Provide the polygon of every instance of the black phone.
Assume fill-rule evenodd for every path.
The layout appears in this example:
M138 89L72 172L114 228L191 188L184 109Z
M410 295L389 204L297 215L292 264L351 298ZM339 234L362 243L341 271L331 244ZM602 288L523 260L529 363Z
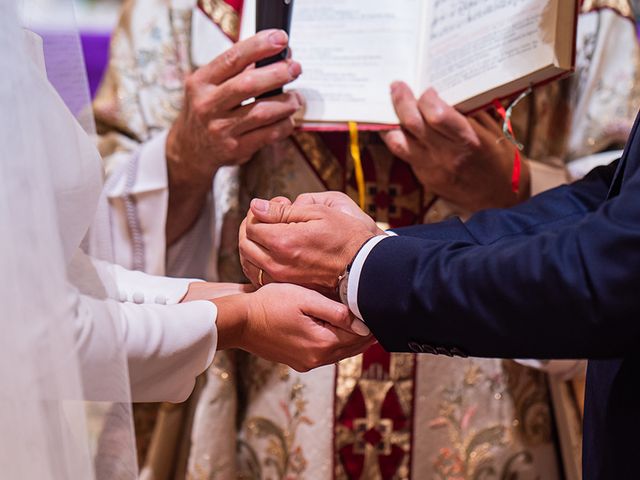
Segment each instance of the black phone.
M289 35L293 8L293 0L256 0L256 32L274 28L284 30ZM256 63L257 68L266 66L286 59L288 54L288 47L281 52L271 57L261 60ZM260 95L258 98L265 98L281 94L284 91L280 88Z

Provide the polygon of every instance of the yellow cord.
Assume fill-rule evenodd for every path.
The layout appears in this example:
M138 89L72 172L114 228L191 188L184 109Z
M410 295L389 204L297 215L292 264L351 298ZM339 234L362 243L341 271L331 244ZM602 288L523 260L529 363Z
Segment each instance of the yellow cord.
M350 151L354 164L355 173L360 207L364 211L366 206L365 193L365 186L364 175L360 151L358 131L358 126L356 122L348 122L350 138Z

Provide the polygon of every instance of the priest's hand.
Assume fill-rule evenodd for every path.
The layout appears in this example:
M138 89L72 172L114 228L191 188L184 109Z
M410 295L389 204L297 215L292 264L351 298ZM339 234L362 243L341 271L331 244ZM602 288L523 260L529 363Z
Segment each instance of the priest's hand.
M169 132L166 143L166 154L169 182L169 209L167 221L167 243L171 245L193 225L211 188L212 179L220 166L243 164L262 147L288 137L294 129L293 115L302 107L302 97L293 91L241 106L244 101L281 87L297 78L302 73L300 64L290 59L261 68L254 68L255 61L280 53L288 44L287 34L280 30L267 30L238 43L208 64L188 75L185 81L185 95L183 108Z
M444 102L433 89L429 89L417 100L408 86L402 82L395 82L391 88L391 96L402 128L382 134L383 139L393 154L410 164L417 178L427 190L470 212L496 207L509 207L529 197L530 188L529 167L525 160L522 164L519 193L513 192L511 180L514 162L515 148L502 133L501 123L488 112L480 112L466 117Z
M287 364L298 371L303 372L359 354L375 342L369 331L360 320L354 320L346 306L329 299L316 292L293 285L276 284L263 287L254 293L221 298L214 301L218 309L219 349L240 348L271 361Z
M370 218L356 213L357 206L347 197L340 194L320 195L302 198L300 203L289 204L278 201L252 200L250 211L240 231L240 252L245 271L253 283L286 282L301 285L329 294L334 294L340 277L359 249L368 239L382 232Z

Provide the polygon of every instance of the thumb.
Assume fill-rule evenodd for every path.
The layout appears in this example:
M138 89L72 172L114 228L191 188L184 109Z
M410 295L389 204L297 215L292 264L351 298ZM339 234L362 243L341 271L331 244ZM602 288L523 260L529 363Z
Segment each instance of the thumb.
M287 223L291 206L278 201L269 201L261 199L253 199L250 206L251 211L258 221L265 223Z
M281 201L269 201L261 199L252 199L250 208L253 214L259 222L271 224L282 223L305 222L319 217L317 211L319 206L315 205L303 206L282 203Z

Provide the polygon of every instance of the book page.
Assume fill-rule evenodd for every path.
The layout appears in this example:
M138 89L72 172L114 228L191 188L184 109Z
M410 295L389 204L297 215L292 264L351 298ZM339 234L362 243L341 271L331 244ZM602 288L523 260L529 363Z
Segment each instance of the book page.
M496 88L503 84L554 64L558 2L568 0L431 0L426 23L427 29L428 58L421 73L422 88L433 86L448 103L455 105Z
M294 58L301 63L304 74L290 86L302 92L308 102L304 120L338 122L351 120L362 122L385 123L398 123L388 91L393 80L403 80L415 87L419 65L417 60L421 18L425 0L295 0L292 24L291 43Z

